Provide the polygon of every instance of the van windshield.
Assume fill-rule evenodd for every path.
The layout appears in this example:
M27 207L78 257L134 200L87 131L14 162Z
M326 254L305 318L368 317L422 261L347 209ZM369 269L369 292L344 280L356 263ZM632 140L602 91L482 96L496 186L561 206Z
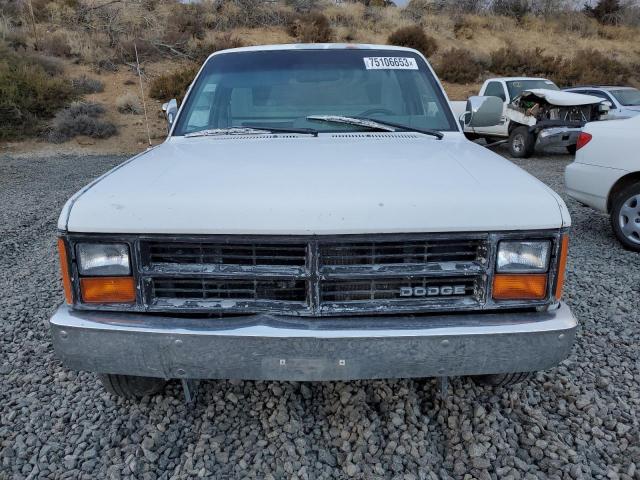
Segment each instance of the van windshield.
M559 87L549 80L541 79L533 79L529 80L521 80L507 81L507 87L509 92L509 96L511 100L515 99L518 96L525 90L538 89L555 90L559 90Z
M212 57L206 63L187 97L173 134L182 135L207 129L220 129L236 127L310 129L326 132L367 130L361 126L345 123L321 122L306 118L312 116L338 116L359 117L391 122L412 128L451 131L457 130L455 119L434 76L424 60L413 52L398 50L348 49L295 50L291 49L223 53Z

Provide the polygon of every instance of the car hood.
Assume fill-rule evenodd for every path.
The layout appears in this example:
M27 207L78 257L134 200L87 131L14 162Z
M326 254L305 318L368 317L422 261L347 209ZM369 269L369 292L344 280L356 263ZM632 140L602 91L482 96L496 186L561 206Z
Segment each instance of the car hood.
M414 133L324 134L317 136L266 136L174 138L117 167L72 197L61 214L59 228L74 232L213 234L328 234L414 232L485 231L557 228L570 222L563 202L552 190L505 159L467 140L457 132L447 134L443 140Z
M550 104L560 106L574 106L596 104L600 103L604 100L596 96L580 94L571 92L542 89L529 89L522 92L520 96L521 98L526 99L530 97L534 97L546 100Z

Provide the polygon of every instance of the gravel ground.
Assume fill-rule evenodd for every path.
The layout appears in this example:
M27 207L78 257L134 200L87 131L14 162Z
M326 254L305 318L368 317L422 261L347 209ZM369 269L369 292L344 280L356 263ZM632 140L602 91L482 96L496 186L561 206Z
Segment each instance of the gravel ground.
M640 338L640 255L624 251L613 237L606 217L568 200L574 223L565 297L582 322L571 357L557 367L519 386L495 390L475 386L467 379L452 379L446 400L439 397L436 380L376 381L309 383L259 382L204 382L196 407L185 407L178 385L171 385L164 394L134 404L107 395L93 374L72 372L62 368L52 352L46 321L62 298L54 243L57 215L67 197L91 179L121 161L120 157L0 158L0 425L0 479L45 478L119 479L220 478L399 478L404 479L445 478L558 479L601 478L640 479L640 376L637 344ZM562 193L562 172L571 157L559 154L518 163Z

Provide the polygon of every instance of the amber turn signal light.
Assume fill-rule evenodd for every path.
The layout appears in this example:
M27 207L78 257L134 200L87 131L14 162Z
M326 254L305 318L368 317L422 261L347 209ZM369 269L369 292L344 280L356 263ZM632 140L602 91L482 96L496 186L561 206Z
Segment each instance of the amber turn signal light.
M72 290L71 281L69 273L69 266L66 248L63 238L59 238L57 244L59 256L60 267L65 298L66 304L72 304Z
M562 295L563 287L565 279L565 275L567 259L568 251L568 244L569 238L567 234L562 237L558 268L558 274L557 276L555 294L556 300L560 300Z
M493 298L497 300L541 300L545 298L547 289L547 274L496 274L493 283Z
M135 283L133 277L87 277L80 280L82 299L85 303L131 303L135 301L136 295Z

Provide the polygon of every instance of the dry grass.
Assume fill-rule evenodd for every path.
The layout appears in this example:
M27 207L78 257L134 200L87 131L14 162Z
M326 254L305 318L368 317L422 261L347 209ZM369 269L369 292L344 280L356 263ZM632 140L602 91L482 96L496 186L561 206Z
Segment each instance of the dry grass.
M438 42L432 37L425 34L423 28L417 25L412 26L401 27L390 34L387 41L390 45L402 46L414 49L420 51L425 57L432 57L438 50Z
M181 101L185 94L188 87L193 80L198 69L196 66L186 66L169 73L158 76L151 81L149 93L149 97L159 100L168 100L175 98Z
M142 103L137 95L131 92L126 92L126 93L117 97L115 102L117 110L123 114L130 114L139 115L143 113L143 107Z
M513 17L471 13L464 2L451 2L443 11L434 0L412 0L406 8L384 8L375 1L337 4L324 0L283 0L274 3L257 0L206 0L196 5L181 5L172 0L142 0L110 3L103 0L32 0L36 16L35 26L17 2L4 2L0 16L0 47L30 59L42 82L71 69L70 78L90 77L105 83L105 92L85 93L86 99L106 105L108 117L127 126L120 131L126 136L129 128L141 128L140 117L118 113L119 100L129 93L126 88L115 88L109 79L131 77L136 44L148 86L146 93L163 100L181 96L193 77L197 65L215 50L245 45L310 41L336 41L386 44L393 32L411 27L425 35L427 44L410 35L392 42L422 48L436 68L452 98L465 98L487 75L516 74L546 75L560 84L603 81L636 84L640 83L640 28L631 26L633 22L621 26L605 25L580 13L554 12L546 17L523 13ZM164 130L158 102L151 101L154 125L160 133ZM92 90L80 88L74 94ZM37 117L52 117L52 112ZM29 98L20 94L11 98Z

